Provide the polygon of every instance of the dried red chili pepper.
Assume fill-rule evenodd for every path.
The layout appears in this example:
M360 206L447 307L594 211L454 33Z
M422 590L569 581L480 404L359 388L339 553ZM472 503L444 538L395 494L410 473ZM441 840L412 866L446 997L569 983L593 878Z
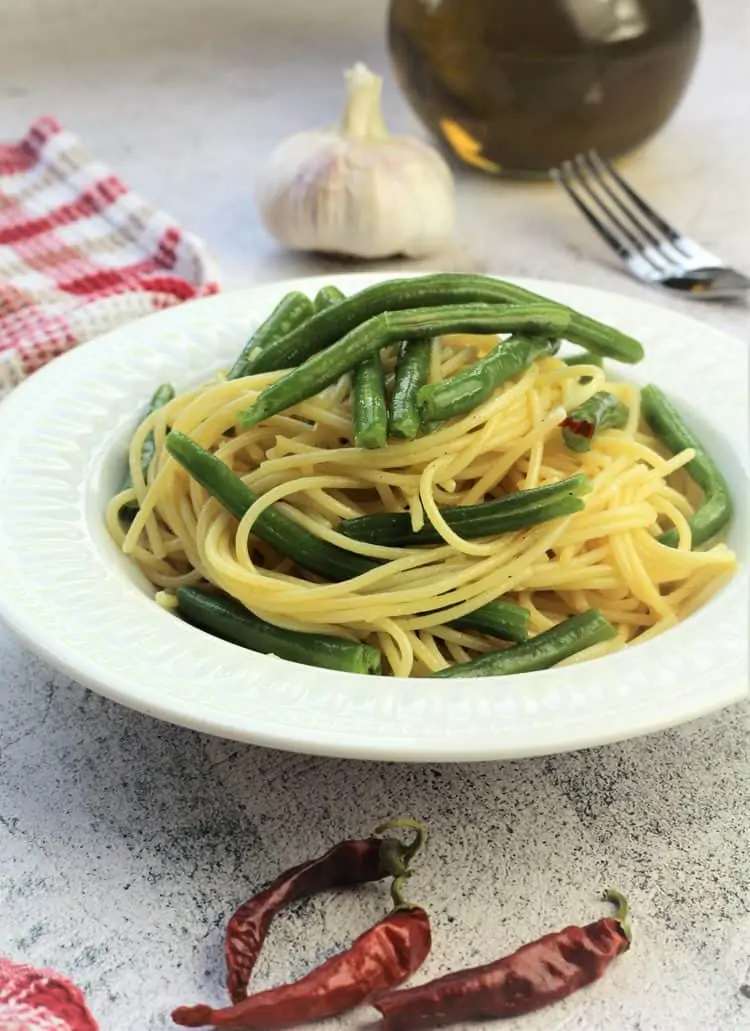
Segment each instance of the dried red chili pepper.
M231 1007L215 1010L206 1005L179 1008L171 1015L177 1024L188 1027L214 1026L219 1028L278 1029L338 1015L366 1001L377 992L401 983L422 965L430 950L431 936L428 916L420 906L395 910L355 940L349 949L330 958L298 981L252 995Z
M174 1022L186 1027L285 1028L299 1023L338 1015L370 998L376 993L401 983L423 964L432 944L429 918L423 909L403 901L403 885L411 874L409 863L424 841L424 829L413 821L393 821L377 829L376 834L392 827L408 826L417 832L414 841L408 846L393 838L373 838L358 842L344 842L310 864L295 867L239 910L245 910L242 921L235 920L235 939L248 947L239 953L233 948L232 959L239 955L249 976L274 913L286 901L308 895L323 888L394 875L391 891L394 907L390 914L356 939L350 948L334 956L297 981L244 998L227 1008L215 1010L204 1004L176 1009L172 1015ZM354 857L352 872L371 876L348 876L339 868L343 857ZM377 842L377 862L373 861L372 842ZM256 908L252 905L257 899L262 901ZM242 978L232 981L238 986Z
M461 1021L511 1017L529 1013L567 996L601 977L614 959L629 948L630 934L627 924L627 901L618 892L610 891L605 897L617 905L617 914L582 927L571 926L519 948L516 952L493 963L452 973L422 985L400 991L388 992L376 998L373 1004L384 1017L379 1031L411 1031L441 1027Z
M586 419L578 419L571 416L568 416L558 424L563 428L567 427L574 435L590 440L594 436L596 428L594 423Z
M233 1003L245 1000L250 977L275 914L286 904L327 890L404 875L411 860L423 843L424 831L415 821L401 820L384 824L376 829L376 835L399 826L417 831L414 842L408 846L394 838L371 837L367 839L346 840L334 846L322 856L298 865L284 872L267 887L240 906L228 922L225 940L225 955L227 966L227 988Z

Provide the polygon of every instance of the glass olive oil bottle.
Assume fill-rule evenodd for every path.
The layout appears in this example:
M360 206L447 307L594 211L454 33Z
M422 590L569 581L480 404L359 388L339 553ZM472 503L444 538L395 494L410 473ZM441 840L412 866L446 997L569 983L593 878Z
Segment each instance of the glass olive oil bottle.
M492 173L528 177L541 176L560 162L592 147L611 158L635 147L661 127L677 105L693 69L700 38L700 22L695 0L390 0L389 43L397 79L418 116L462 161Z

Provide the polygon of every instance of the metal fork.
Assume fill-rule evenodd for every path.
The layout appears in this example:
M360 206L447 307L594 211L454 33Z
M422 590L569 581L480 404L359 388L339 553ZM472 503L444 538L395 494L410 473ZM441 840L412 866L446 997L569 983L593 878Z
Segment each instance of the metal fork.
M736 298L750 290L750 279L689 238L677 231L632 189L609 162L592 150L563 163L561 167L550 170L551 174L563 187L588 221L625 264L633 275L647 283L677 290L694 299Z

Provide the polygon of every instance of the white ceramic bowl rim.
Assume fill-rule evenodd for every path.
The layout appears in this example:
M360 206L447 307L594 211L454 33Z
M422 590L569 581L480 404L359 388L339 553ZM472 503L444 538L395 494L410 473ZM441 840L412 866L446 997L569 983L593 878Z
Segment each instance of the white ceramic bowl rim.
M628 298L572 285L524 280L517 282L620 327L645 342L648 357L639 367L617 367L618 375L661 385L690 416L729 477L737 505L731 540L742 558L741 572L706 607L675 629L650 642L598 661L536 674L466 681L372 678L315 669L248 652L194 630L154 605L137 571L119 554L103 528L102 509L122 476L127 439L153 386L168 379L182 389L230 362L254 326L289 289L312 291L333 280L347 293L392 276L386 273L312 278L260 286L183 305L122 328L73 351L36 374L0 405L0 613L25 641L53 665L105 696L153 716L229 738L317 754L412 761L448 761L522 757L605 743L665 728L741 699L748 687L747 473L748 359L744 344L680 314Z

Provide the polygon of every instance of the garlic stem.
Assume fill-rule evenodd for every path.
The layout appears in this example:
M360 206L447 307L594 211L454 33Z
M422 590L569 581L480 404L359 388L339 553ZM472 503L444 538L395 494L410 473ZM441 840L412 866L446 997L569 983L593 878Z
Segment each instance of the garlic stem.
M389 135L382 120L381 101L382 77L373 74L363 63L359 62L346 72L347 88L346 106L338 129L343 137L358 139L383 139Z

